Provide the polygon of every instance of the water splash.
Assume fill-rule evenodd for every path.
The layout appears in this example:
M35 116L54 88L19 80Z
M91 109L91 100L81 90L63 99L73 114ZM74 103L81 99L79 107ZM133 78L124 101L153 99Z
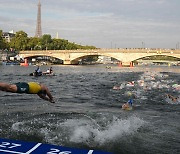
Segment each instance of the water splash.
M62 145L64 143L81 143L91 147L93 146L100 145L104 145L110 142L115 142L125 136L130 136L136 133L140 127L142 127L145 123L144 121L136 116L132 116L126 119L121 119L117 117L114 116L110 118L108 117L98 117L98 120L94 119L89 116L83 116L79 118L75 117L74 119L67 119L63 121L62 120L58 122L56 120L56 123L45 121L42 118L37 124L37 120L31 120L27 121L17 122L12 125L12 130L15 131L21 132L27 135L33 135L38 133L38 134L44 138L42 139L49 143L57 143ZM32 127L35 123L40 126L41 124L41 128L37 126L38 127Z
M108 142L112 142L115 141L124 136L131 135L133 135L144 123L144 121L137 117L131 117L127 119L123 119L113 118L113 119L107 126L101 127L101 129L96 128L91 125L91 123L86 123L86 125L82 125L81 122L75 121L74 122L75 125L73 126L74 128L70 137L70 141L78 143L91 142L93 141L93 143L102 145Z

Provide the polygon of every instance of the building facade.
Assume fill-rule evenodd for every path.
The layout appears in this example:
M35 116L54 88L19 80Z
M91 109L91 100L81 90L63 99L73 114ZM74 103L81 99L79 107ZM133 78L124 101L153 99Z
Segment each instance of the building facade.
M15 37L15 35L14 31L9 31L11 32L2 32L2 38L6 40L8 42L10 42L13 37Z

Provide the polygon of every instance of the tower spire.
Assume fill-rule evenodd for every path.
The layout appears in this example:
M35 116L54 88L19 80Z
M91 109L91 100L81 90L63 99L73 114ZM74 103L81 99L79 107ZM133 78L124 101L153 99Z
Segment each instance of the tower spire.
M41 22L41 5L40 0L39 0L38 4L38 8L37 19L36 30L35 37L41 37L42 35Z
M57 31L56 35L56 39L59 39L59 33Z

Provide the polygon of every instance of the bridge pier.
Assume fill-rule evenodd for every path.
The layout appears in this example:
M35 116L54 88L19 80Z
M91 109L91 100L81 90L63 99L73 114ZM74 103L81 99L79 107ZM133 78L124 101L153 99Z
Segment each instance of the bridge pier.
M28 61L26 57L24 60L25 62L24 63L20 63L20 66L28 66Z
M64 60L63 64L66 65L71 65L71 61L69 60Z

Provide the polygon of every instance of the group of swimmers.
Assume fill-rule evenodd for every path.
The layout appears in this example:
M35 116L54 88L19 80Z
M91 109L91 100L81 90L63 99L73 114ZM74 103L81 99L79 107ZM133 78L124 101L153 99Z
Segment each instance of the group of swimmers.
M37 94L39 97L52 103L56 103L55 102L49 90L45 85L37 83L38 82L20 82L13 84L11 84L0 82L0 90L3 91L15 93L20 93L33 94ZM128 110L132 109L133 105L133 93L129 92L128 95L130 98L126 103L122 105L122 109ZM175 102L179 101L180 98L178 97L174 97L173 95L167 94L166 93L167 98L168 98L173 101L171 102ZM46 73L52 73L52 67L50 67L47 71ZM134 82L135 84L134 80L133 82L128 82L128 86L129 84L133 86L134 86ZM113 89L121 89L121 87L115 87L114 85ZM40 68L38 67L36 70L36 72L40 72ZM140 85L144 86L144 82L140 82L139 81ZM180 90L179 89L179 86L176 85L176 89ZM142 81L144 81L143 79ZM154 79L154 76L153 77Z
M162 78L167 78L168 76L169 75L153 72L154 73L149 72L145 72L143 76L141 76L140 80L127 82L128 83L123 83L119 86L117 85L113 87L113 90L120 90L126 87L134 87L136 85L143 88L143 89L146 93L148 89L149 90L157 88L172 88L173 91L179 91L180 89L180 85L178 84L172 84L174 85L167 84L167 83L171 83L168 81L167 82L165 85L166 80L162 80ZM171 94L165 94L166 101L168 101L170 103L176 103L180 102L180 97L178 96L174 96ZM122 109L127 110L131 110L133 106L133 100L131 97L126 103L122 105ZM162 82L158 81L157 82L155 81L156 79L159 80L159 79L163 81ZM134 95L133 92L132 95Z
M132 110L133 108L133 98L130 98L127 102L122 105L122 109L125 110ZM177 103L180 99L179 97L176 97L172 95L168 94L166 94L166 97L172 101L173 103ZM128 92L130 93L132 92ZM131 94L131 95L132 95L133 94Z

